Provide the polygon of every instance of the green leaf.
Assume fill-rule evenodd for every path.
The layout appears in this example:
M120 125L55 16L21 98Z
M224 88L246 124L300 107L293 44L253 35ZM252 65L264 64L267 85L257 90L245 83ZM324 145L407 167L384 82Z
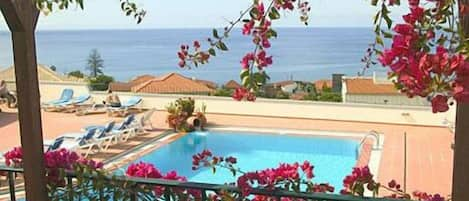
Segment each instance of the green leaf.
M213 37L217 39L219 39L220 38L218 33L217 29L213 29L212 33L213 31Z
M272 29L269 29L266 34L267 37L270 38L274 37L277 38L278 34L277 36L277 32Z
M215 56L216 56L216 52L215 49L211 48L208 50L208 51L210 55Z
M383 17L386 22L388 29L391 29L392 25L392 21L393 22L391 18L386 14L387 15L383 15Z
M250 14L251 18L258 19L259 17L259 10L255 7L254 7L250 10Z
M372 6L377 6L378 0L372 0L371 3Z
M216 43L216 47L221 50L223 51L227 51L228 49L225 43L221 42L223 41L219 41Z
M250 72L248 69L243 69L240 74L240 78L241 80L245 78L243 77L249 76Z
M271 10L270 14L269 12L269 17L271 20L275 20L280 18L280 15L277 9L273 7Z

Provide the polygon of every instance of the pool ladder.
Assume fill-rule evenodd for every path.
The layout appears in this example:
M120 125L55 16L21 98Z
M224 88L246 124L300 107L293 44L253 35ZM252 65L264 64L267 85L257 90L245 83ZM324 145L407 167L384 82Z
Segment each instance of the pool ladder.
M375 141L373 146L372 149L373 150L380 150L382 149L381 144L381 139L380 135L377 131L373 130L370 131L370 132L363 137L359 145L356 150L356 158L358 159L361 150L363 145L368 137L374 137Z

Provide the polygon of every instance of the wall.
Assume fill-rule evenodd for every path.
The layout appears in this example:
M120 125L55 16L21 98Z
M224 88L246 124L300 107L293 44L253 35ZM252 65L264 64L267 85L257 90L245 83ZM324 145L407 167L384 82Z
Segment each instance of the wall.
M416 106L399 106L351 103L334 103L301 101L285 100L259 99L255 102L241 102L235 101L228 97L198 96L192 95L199 107L203 103L207 105L207 113L214 113L244 115L267 116L294 118L325 119L330 120L356 121L397 124L437 126L446 126L443 121L446 119L450 121L454 120L454 107L447 113L433 114L430 107ZM41 82L41 91L42 101L46 101L56 99L64 88L70 88L74 89L76 94L84 93L88 93L88 88L83 84ZM165 106L180 97L187 97L187 95L140 94L137 95L143 98L142 104L138 107L147 108L156 108L159 110L165 110ZM93 98L90 102L101 103L106 97L106 92L90 92ZM138 94L130 93L118 93L122 101Z
M86 83L82 82L64 82L44 81L40 81L40 85L39 86L40 88L41 102L44 102L56 99L58 99L65 88L73 89L75 95L78 95L90 93L90 92ZM7 83L7 87L12 91L16 91L16 85L14 81L6 81Z
M433 114L430 107L402 106L392 106L364 104L336 103L283 100L259 99L254 102L241 102L235 101L228 97L196 96L192 96L195 100L199 107L203 103L207 105L207 112L212 113L265 116L318 119L371 122L384 123L414 125L439 126L445 126L444 119L454 119L453 113ZM155 108L159 110L164 110L166 105L180 97L188 97L183 95L138 94L144 100L140 107L147 108ZM102 101L105 97L106 93L92 92L95 101ZM128 93L119 93L122 101L136 94Z
M426 106L430 105L428 101L425 99L420 97L408 98L407 96L403 95L376 95L356 94L347 94L344 100L344 102L351 103L361 103L378 104L399 105L405 105L422 106Z

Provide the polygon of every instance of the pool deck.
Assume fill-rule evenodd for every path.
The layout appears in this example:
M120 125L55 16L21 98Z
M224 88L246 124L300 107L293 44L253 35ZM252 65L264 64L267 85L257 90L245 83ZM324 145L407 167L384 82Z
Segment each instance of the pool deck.
M209 114L207 117L212 126L256 127L261 128L274 128L314 130L349 132L367 132L374 130L384 134L385 138L379 169L379 181L383 183L395 179L402 184L404 179L404 133L407 133L407 191L421 190L431 193L440 193L444 195L450 194L451 188L453 157L451 146L454 136L447 128L439 127L412 126L359 122L282 118ZM50 140L66 132L78 132L83 126L104 124L112 120L119 121L123 118L110 118L105 115L76 116L71 114L44 112L42 114L44 138ZM16 111L3 108L0 114L0 153L20 144L18 124ZM156 137L162 134L167 128L165 122L166 112L157 112L153 117L153 125L158 128L148 134L134 139L125 144L116 145L110 148L108 152L93 156L99 160L103 160Z

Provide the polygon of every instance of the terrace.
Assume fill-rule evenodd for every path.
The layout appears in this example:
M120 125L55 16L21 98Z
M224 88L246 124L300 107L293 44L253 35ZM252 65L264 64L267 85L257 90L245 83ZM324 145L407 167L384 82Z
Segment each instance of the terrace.
M431 111L418 109L409 113L396 108L341 105L319 105L308 106L292 102L259 101L258 105L246 104L246 110L238 110L241 103L233 103L234 108L223 105L227 99L216 100L207 97L207 103L217 108L207 114L212 126L233 126L246 127L315 130L349 132L368 132L375 129L384 134L385 140L378 171L378 180L386 183L391 178L405 181L405 190L425 189L431 192L438 192L444 195L451 194L454 201L465 201L469 199L469 194L466 189L469 184L467 155L469 150L468 124L463 124L469 117L469 104L458 102L456 112L456 129L455 136L440 122L444 119L439 116L431 117L429 123L427 119ZM15 201L14 173L23 173L26 199L48 200L46 173L43 154L43 139L54 139L61 133L70 129L79 129L86 125L106 122L110 120L100 115L85 117L75 117L70 114L41 113L39 87L36 65L35 32L39 11L31 0L22 0L18 1L0 1L0 7L12 33L16 75L17 84L19 112L12 110L0 114L6 119L0 122L1 127L2 149L21 144L24 150L23 169L3 168L7 173L11 199ZM100 175L79 174L81 172L65 172L67 193L71 200L76 189L86 192L87 188L80 186L83 179L87 179L98 186L99 199L106 199L107 191L112 191L111 199L122 191L131 194L123 199L137 200L139 193L158 192L159 188L151 189L147 186L164 186L163 200L174 200L175 193L171 194L171 189L195 189L201 192L201 200L207 200L206 192L224 190L230 192L245 193L244 189L233 187L195 183L120 177L116 179ZM319 193L297 193L265 189L252 189L249 193L256 195L267 195L279 200L283 197L291 197L315 200L352 201L365 199L352 196L323 194ZM158 112L153 121L159 129L147 135L153 139L168 128L162 123L166 112ZM160 107L169 99L174 100L177 96L155 97L152 107ZM461 17L465 32L469 34L469 17ZM98 184L102 181L110 185L120 185L121 189L113 190ZM110 155L101 156L95 155L96 159L104 159L121 151L110 149ZM128 141L131 147L140 144L146 139ZM327 108L331 110L314 113L316 108ZM450 146L455 143L454 153ZM267 116L265 112L266 108L270 108ZM64 196L59 192L55 197ZM128 12L132 15L132 5ZM279 105L285 106L275 111ZM374 118L378 113L381 118ZM464 5L469 2L463 0ZM138 12L134 16L139 17Z
M385 183L393 179L403 181L406 173L406 190L410 192L421 189L425 189L429 192L440 193L447 195L451 193L452 164L453 159L452 152L449 148L453 142L453 135L447 127L441 126L427 126L396 124L391 124L372 122L345 121L298 118L289 118L246 115L231 115L215 113L208 113L207 117L212 128L223 127L250 128L256 129L268 128L304 130L366 133L372 130L378 131L384 135L384 144L377 174L379 181ZM97 124L104 124L111 120L121 120L117 118L111 118L103 115L77 116L73 114L42 112L44 138L49 140L54 139L65 132L78 131L85 126ZM156 129L148 134L132 140L124 144L113 146L106 152L90 156L94 159L102 161L139 145L160 135L169 128L165 122L167 111L158 111L152 118L152 122ZM0 149L5 150L20 144L19 135L11 135L11 133L18 133L18 123L15 110L5 109L7 113L0 113L3 121L0 136L3 140ZM404 133L407 133L407 155L404 154ZM408 164L404 165L405 160L405 156Z

